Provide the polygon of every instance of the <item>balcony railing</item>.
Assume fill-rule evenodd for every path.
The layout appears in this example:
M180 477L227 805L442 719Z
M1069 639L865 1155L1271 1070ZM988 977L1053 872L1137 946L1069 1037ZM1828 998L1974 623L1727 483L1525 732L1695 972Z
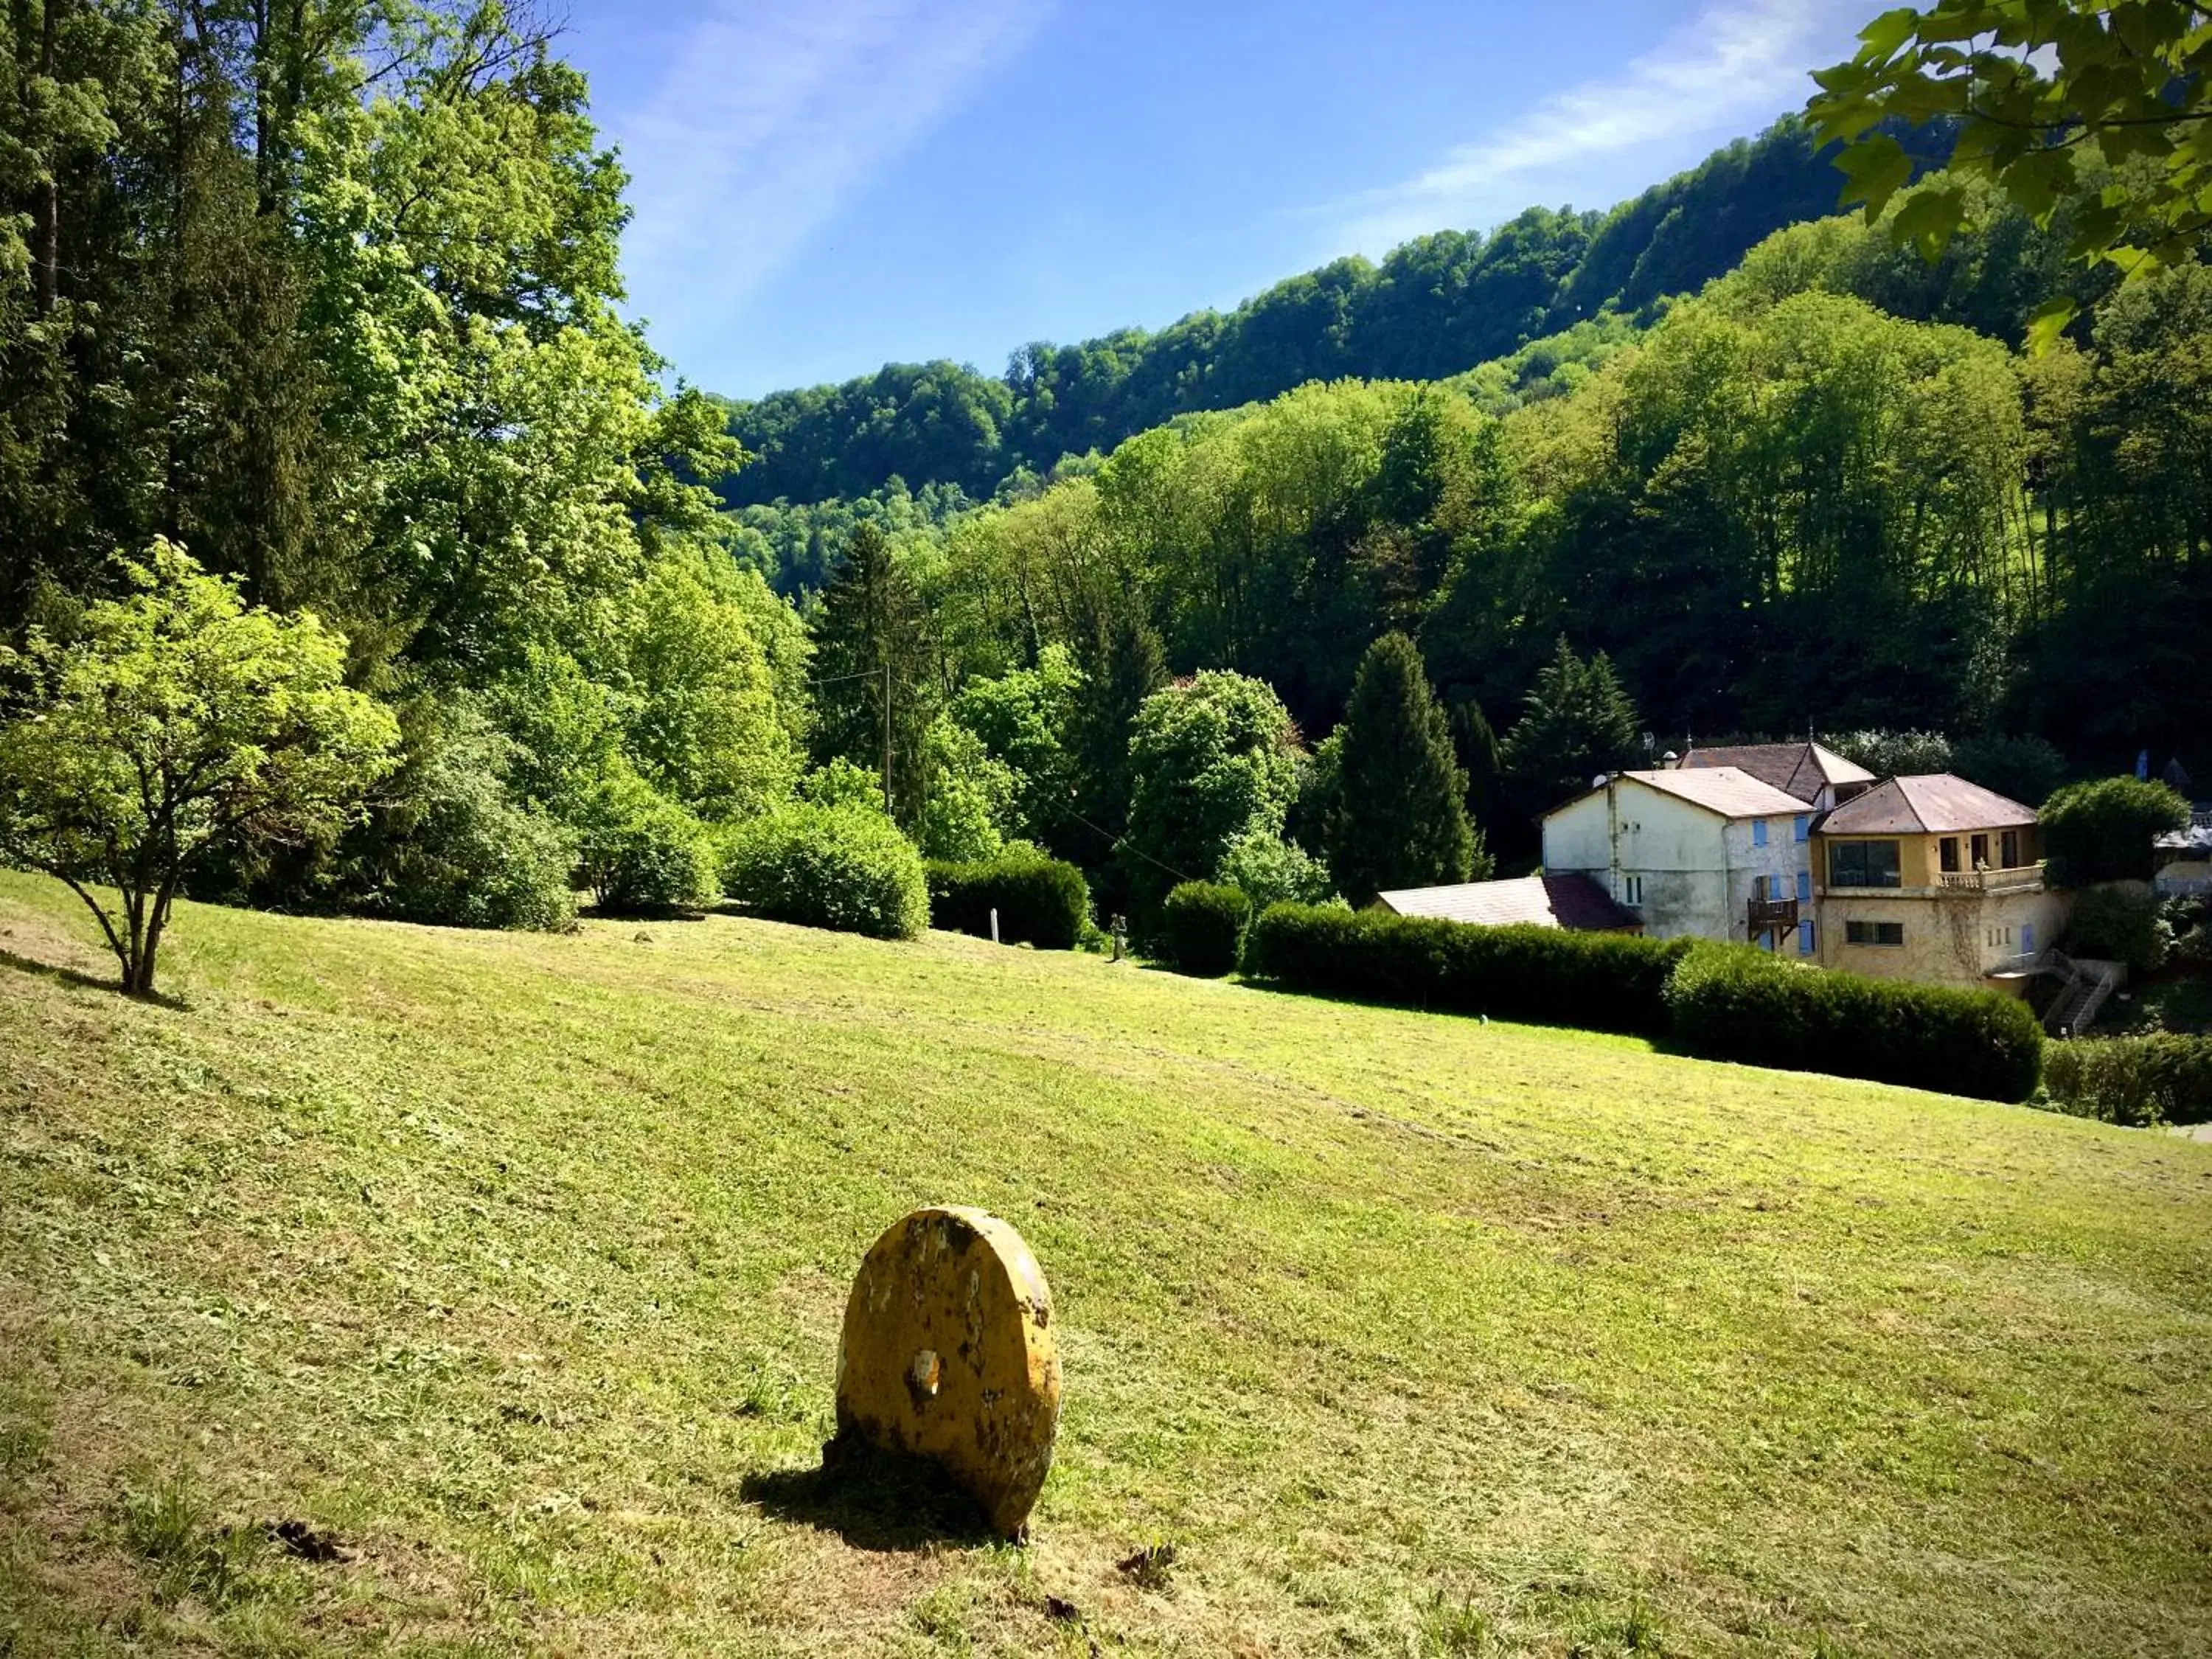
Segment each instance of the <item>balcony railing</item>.
M1799 924L1799 903L1795 898L1771 900L1753 899L1748 902L1748 926L1751 933L1794 930Z
M2007 869L1985 869L1969 872L1945 872L1939 875L1940 886L1948 892L2000 894L2042 890L2044 884L2044 866L2040 862L2033 866Z

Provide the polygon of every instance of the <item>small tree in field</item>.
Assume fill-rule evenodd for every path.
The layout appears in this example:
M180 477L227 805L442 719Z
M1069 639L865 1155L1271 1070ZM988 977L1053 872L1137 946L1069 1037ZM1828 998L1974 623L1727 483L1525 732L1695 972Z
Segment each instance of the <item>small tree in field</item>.
M233 584L204 574L179 548L157 541L147 566L125 563L136 592L90 605L66 641L34 630L22 652L0 650L0 665L21 691L0 726L0 860L57 877L90 908L121 968L123 988L139 996L153 992L159 946L178 885L196 864L227 844L303 840L337 832L357 813L363 792L391 767L397 721L374 700L342 685L343 642L309 615L285 617L243 605Z

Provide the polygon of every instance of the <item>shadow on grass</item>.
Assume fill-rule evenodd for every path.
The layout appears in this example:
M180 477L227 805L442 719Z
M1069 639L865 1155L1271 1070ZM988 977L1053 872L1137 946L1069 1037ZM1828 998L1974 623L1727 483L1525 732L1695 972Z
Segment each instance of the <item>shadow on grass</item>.
M103 991L120 996L127 994L116 978L92 975L76 969L49 963L0 948L0 968L5 968L75 986ZM181 998L157 992L131 1000L179 1012L187 1006Z
M822 1468L758 1472L744 1478L740 1495L775 1518L835 1534L854 1548L876 1552L913 1552L941 1543L971 1547L1000 1542L978 1505L937 1466L926 1459L880 1450L861 1444L833 1440L825 1446Z
M706 907L615 907L595 904L580 908L576 914L582 919L607 921L653 923L687 923L702 921L710 915L730 913L721 906Z

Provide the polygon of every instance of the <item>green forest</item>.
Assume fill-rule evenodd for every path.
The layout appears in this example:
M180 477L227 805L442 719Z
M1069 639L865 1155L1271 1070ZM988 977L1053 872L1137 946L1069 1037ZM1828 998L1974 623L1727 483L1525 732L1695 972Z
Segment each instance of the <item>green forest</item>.
M1286 281L1231 313L1016 353L1001 377L939 362L732 405L687 386L625 313L617 268L626 180L555 37L526 14L471 0L321 0L166 5L26 0L0 19L0 669L11 708L205 696L189 678L153 691L181 618L234 641L222 671L258 685L339 684L366 807L333 815L270 798L210 809L185 887L198 896L483 926L562 926L575 887L616 911L704 902L773 847L903 847L952 863L1041 850L1084 868L1106 915L1154 916L1169 885L1226 878L1255 897L1357 897L1388 879L1526 867L1537 816L1601 767L1745 734L1940 732L1992 784L2025 790L2171 757L2212 779L2212 284L2198 231L2131 282L2078 257L2096 180L2033 211L1974 167L1944 168L1954 112L1898 106L1864 123L1898 155L1879 216L1841 217L1837 150L1795 117L1607 214L1534 208L1489 234L1449 230ZM1437 833L1385 857L1361 810L1385 776L1437 799ZM2033 331L2063 296L2081 301L2055 344ZM0 820L37 817L25 785Z

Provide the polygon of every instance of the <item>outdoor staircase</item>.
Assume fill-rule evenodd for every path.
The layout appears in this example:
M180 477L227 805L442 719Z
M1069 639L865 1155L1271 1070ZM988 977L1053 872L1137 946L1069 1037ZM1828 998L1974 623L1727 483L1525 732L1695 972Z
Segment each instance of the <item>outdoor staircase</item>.
M2077 963L2054 949L2045 952L2039 966L2062 981L2060 991L2044 1016L2045 1029L2056 1036L2076 1038L2089 1030L2100 1009L2118 985L2118 972L2110 966L2091 966Z

